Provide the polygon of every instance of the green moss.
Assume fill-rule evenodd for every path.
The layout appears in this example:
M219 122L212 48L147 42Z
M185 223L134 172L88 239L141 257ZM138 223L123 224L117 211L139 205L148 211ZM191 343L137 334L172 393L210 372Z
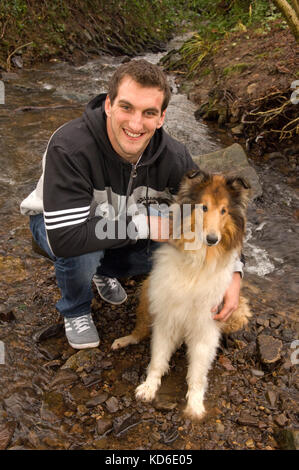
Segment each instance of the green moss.
M244 70L248 69L249 65L250 64L243 63L239 63L237 64L231 65L224 68L222 73L224 74L222 75L228 76L234 74L239 74L243 72Z

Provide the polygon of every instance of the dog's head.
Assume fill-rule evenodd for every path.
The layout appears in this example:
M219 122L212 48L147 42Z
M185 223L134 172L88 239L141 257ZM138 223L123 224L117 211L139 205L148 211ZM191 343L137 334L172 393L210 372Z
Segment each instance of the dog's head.
M192 170L187 173L182 180L179 191L176 197L176 202L181 209L182 214L185 207L189 207L191 231L201 231L202 242L210 247L220 244L223 249L227 250L241 245L245 229L246 217L246 210L250 194L250 185L242 176L227 176L219 174L209 174L200 170ZM183 219L181 216L181 224Z

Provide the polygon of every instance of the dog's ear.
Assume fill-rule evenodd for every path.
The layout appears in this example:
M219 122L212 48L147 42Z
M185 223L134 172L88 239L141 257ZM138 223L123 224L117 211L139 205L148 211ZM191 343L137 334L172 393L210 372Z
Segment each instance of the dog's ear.
M226 179L226 183L231 193L233 198L237 198L242 207L246 210L250 197L251 191L251 186L248 182L244 177L236 176L234 177L229 177Z
M194 169L187 172L182 179L179 192L177 196L177 201L180 204L187 203L185 202L191 203L191 201L195 201L197 199L198 193L203 184L209 180L209 175L203 171L199 169Z
M199 169L195 169L193 170L189 170L185 175L186 178L188 179L192 179L197 178L198 183L199 182L202 181L208 177L207 173Z
M240 190L244 189L248 190L252 188L251 187L249 183L244 177L236 176L235 177L231 177L227 178L226 183L228 186L234 190Z

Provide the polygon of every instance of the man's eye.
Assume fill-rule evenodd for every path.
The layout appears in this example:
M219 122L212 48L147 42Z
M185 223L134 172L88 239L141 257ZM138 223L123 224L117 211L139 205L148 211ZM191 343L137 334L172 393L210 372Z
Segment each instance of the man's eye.
M221 211L221 214L225 214L226 213L226 209L224 207Z
M202 208L203 212L207 212L208 211L208 207L205 205L203 205Z

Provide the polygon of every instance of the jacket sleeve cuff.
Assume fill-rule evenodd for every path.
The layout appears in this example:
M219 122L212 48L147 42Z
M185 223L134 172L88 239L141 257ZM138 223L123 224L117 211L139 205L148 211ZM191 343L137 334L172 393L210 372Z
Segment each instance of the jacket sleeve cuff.
M133 222L135 226L137 231L137 235L136 239L147 239L149 235L149 229L146 215L141 213L132 217L132 222Z
M242 279L244 276L244 274L243 269L244 265L242 261L239 258L235 260L234 268L234 272L239 272Z

